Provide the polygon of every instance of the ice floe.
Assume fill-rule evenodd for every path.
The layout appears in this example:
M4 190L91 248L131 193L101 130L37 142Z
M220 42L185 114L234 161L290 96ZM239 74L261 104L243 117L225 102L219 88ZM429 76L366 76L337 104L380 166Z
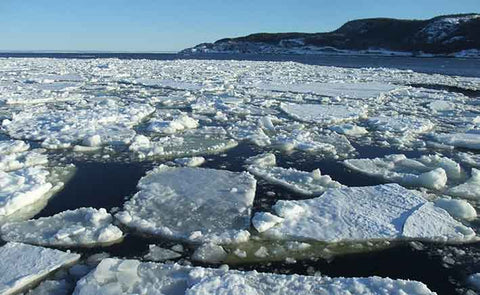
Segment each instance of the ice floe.
M460 165L454 161L448 158L435 155L421 156L420 158L410 159L403 154L387 155L383 158L365 159L349 159L342 162L349 168L371 176L382 178L387 181L400 183L401 185L423 187L436 190L444 189L448 179L459 180L462 175L462 171Z
M353 121L362 118L366 118L367 114L367 110L363 108L356 108L348 106L340 105L303 104L285 103L280 106L282 110L290 116L300 121L322 124L334 124L349 121Z
M450 145L456 147L476 150L480 150L480 133L470 133L451 133L437 134L433 137L439 142L446 145Z
M18 243L10 242L0 248L0 273L3 273L0 277L0 294L15 294L29 287L33 284L37 283L48 275L64 266L70 265L76 262L80 257L80 255L62 251L35 246Z
M121 241L123 234L120 229L112 224L112 217L105 209L83 208L75 209L62 212L50 217L44 217L37 219L25 221L9 223L2 226L0 232L3 240L48 246L96 246L109 245Z
M388 240L407 239L430 240L456 243L476 240L475 232L470 228L455 220L444 210L427 201L420 193L407 190L396 184L378 185L378 186L329 189L322 196L312 199L296 201L278 201L273 207L275 214L284 219L271 226L259 228L263 235L275 239L300 240L314 240L328 242L375 240L383 239ZM273 219L266 215L260 216L258 212L255 217L256 223L262 225ZM266 222L261 222L264 218Z
M454 187L451 187L446 193L450 195L455 196L471 199L480 199L480 170L472 168L472 174L470 178L464 183Z
M74 292L75 295L114 294L224 294L288 294L292 293L301 294L343 294L347 293L378 294L404 293L409 294L433 294L426 285L420 282L377 277L355 278L333 278L322 276L283 275L266 273L234 271L230 270L180 266L176 264L140 263L142 262L134 260L105 259L98 265L96 269L78 282Z
M211 169L180 167L170 167L162 165L147 173L138 183L139 192L124 204L124 210L115 216L127 226L149 234L164 236L170 238L183 240L196 243L210 242L219 243L229 243L248 240L249 236L250 212L255 194L256 181L250 174Z
M246 160L252 164L248 166L248 171L254 175L262 178L270 182L284 187L295 192L305 195L319 195L329 188L337 188L342 186L341 184L333 180L327 175L322 175L320 170L316 169L311 172L300 171L293 168L284 168L275 166L275 156L272 154L265 154Z
M137 156L141 158L150 157L160 157L173 158L185 156L192 156L210 154L224 151L234 147L238 144L235 140L228 138L224 129L220 127L207 127L196 130L190 130L185 132L181 135L171 135L153 140L143 135L136 135L128 150L135 152Z
M47 107L40 107L21 112L14 113L11 120L4 120L2 124L7 133L13 138L43 141L42 146L49 149L64 148L68 148L87 137L99 135L104 143L116 145L121 144L128 144L136 134L132 127L140 122L144 118L153 112L154 108L147 104L140 104L136 103L124 104L118 100L110 99L103 99L103 100L87 102L83 104L73 106L68 106L63 109L54 109Z
M176 259L182 257L182 254L172 250L159 247L160 246L153 245L149 245L149 252L145 255L143 257L144 259L152 261L163 261L167 260Z

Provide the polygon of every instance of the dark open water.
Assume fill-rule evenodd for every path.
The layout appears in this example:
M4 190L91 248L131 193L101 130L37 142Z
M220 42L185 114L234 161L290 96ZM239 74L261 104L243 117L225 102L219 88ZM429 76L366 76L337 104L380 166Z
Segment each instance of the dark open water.
M290 264L282 262L255 264L231 265L232 268L273 272L307 274L307 268L332 276L376 276L418 280L427 284L432 290L442 294L451 294L460 293L465 284L465 279L469 274L480 271L480 265L475 262L480 256L480 244L475 244L453 247L436 243L426 244L419 248L406 243L401 243L388 249L367 253L338 256L331 260L313 258ZM170 60L184 58L199 59L294 61L308 64L349 67L389 67L414 70L419 72L480 77L480 59L422 58L359 56L241 55L210 55L188 56L173 54L97 53L0 53L0 57L92 58L148 59L159 60ZM111 209L122 206L124 200L135 193L138 180L158 162L146 161L138 162L134 161L105 163L73 159L70 161L76 165L78 171L61 192L52 198L47 207L36 216L50 216L65 210L83 207L91 207ZM304 153L299 152L289 155L277 154L278 164L308 171L317 168L341 183L352 186L373 185L381 183L379 180L349 171L336 161L319 159ZM163 239L143 237L130 232L122 243L105 248L73 249L79 252L88 253L107 252L114 256L125 257L140 257L146 253L149 244L155 243L165 246L172 246L178 242ZM243 165L246 158L263 151L246 143L226 152L227 158L218 155L205 157L209 160L202 167L225 169L236 171L244 170ZM259 180L254 210L263 210L279 199L298 199L302 197L274 185ZM361 157L376 157L397 152L389 149L355 146ZM444 262L445 254L460 249L466 252L460 264L447 266ZM192 248L186 245L186 259L191 254ZM277 193L275 197L265 197L268 191ZM419 157L419 152L412 152L406 156Z

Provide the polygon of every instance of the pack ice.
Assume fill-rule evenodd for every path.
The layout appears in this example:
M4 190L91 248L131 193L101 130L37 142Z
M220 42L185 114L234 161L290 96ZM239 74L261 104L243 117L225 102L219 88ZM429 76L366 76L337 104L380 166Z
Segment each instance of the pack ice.
M8 223L2 226L0 231L3 240L20 242L24 243L48 246L94 246L109 245L122 240L123 234L121 230L112 224L112 217L105 209L83 208L75 209L62 212L50 217L43 217L38 219L25 221Z
M170 167L162 165L149 172L138 183L139 192L124 204L123 210L115 215L120 221L127 226L145 233L196 243L210 242L215 243L231 243L245 241L249 238L250 213L256 191L256 180L247 172L239 173L222 170L184 167Z
M426 285L420 282L377 277L355 278L333 278L321 276L284 275L267 273L247 272L184 266L177 264L169 264L147 263L133 260L105 259L90 274L78 281L74 293L75 295L114 294L236 294L240 295L261 294L344 294L348 293L375 294L390 294L394 293L417 294L433 294Z
M376 186L336 188L327 190L322 196L312 199L296 201L278 201L273 207L273 211L280 219L264 214L257 213L252 220L254 225L264 235L273 239L290 240L314 240L328 242L378 240L424 240L456 243L467 242L476 240L475 232L470 228L455 220L444 210L427 201L420 193L408 190L396 184L388 184Z
M35 246L12 242L10 242L0 248L0 279L0 294L15 294L34 284L39 282L48 275L64 266L74 264L80 257L80 255L62 251Z

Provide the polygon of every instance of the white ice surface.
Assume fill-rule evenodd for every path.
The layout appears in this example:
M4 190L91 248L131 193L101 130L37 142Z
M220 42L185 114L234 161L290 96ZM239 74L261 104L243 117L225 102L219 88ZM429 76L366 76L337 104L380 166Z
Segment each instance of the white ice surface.
M138 157L142 158L149 157L170 157L193 156L217 153L235 147L238 143L234 140L226 138L226 131L222 128L202 128L197 130L190 130L185 132L181 135L171 135L166 137L162 137L157 140L153 140L143 135L137 135L130 146L129 150L136 153Z
M304 104L285 103L280 105L281 109L291 117L300 121L309 122L319 124L334 124L343 122L356 120L362 118L366 118L367 114L367 110L363 108L356 108L348 106L340 105Z
M309 83L287 84L280 85L276 84L266 84L260 83L255 85L256 87L267 90L296 92L305 93L313 93L321 95L336 97L367 98L375 97L398 88L398 86L394 85L376 82L360 83L350 83L346 82L342 83L328 82L326 83Z
M18 243L10 242L0 248L0 279L0 293L5 295L17 293L31 284L38 282L49 274L59 269L63 266L72 264L80 258L80 255L62 251L35 246Z
M0 217L6 217L12 214L16 211L41 199L47 194L49 193L53 186L47 179L49 172L43 168L35 167L31 167L10 172L6 172L0 171Z
M450 145L455 147L471 149L476 150L480 149L480 133L444 133L442 134L436 134L434 137L437 141L443 144Z
M12 153L5 155L0 155L0 171L11 171L34 166L47 164L48 160L47 155L43 154L41 149L35 150Z
M135 134L132 127L140 122L144 118L153 112L154 108L147 104L141 104L137 103L125 104L118 100L110 99L104 99L93 102L85 102L59 110L46 107L31 108L22 112L14 113L11 120L4 120L3 127L11 137L25 139L43 141L42 147L53 149L60 148L68 148L77 142L81 142L84 138L99 135L105 144L126 144L130 142Z
M202 168L172 167L161 165L148 173L138 183L139 192L124 204L124 210L115 216L125 225L143 232L196 243L210 242L217 243L230 243L248 240L249 236L248 230L250 223L250 212L255 194L256 182L253 176L245 172L239 173L222 170L206 169Z
M474 207L465 200L454 199L440 198L434 201L436 206L441 208L445 210L452 216L459 219L472 220L477 217L477 213Z
M122 231L117 227L112 224L112 217L105 209L83 208L75 209L62 212L50 217L44 217L37 219L19 222L7 223L1 227L1 236L3 240L48 246L98 246L110 244L118 242L122 239L123 235Z
M299 240L314 240L328 242L378 240L417 239L450 242L467 242L475 239L475 232L470 228L453 219L446 211L435 206L429 202L418 192L407 190L396 184L389 184L367 187L354 187L334 189L330 189L321 196L313 199L294 201L279 201L272 207L277 215L285 219L262 233L274 239Z
M266 273L234 271L196 267L189 267L172 264L143 263L133 260L104 259L90 274L78 281L74 295L117 294L231 294L243 295L264 294L381 294L433 294L426 285L420 282L377 277L355 278L333 278L322 276L283 275Z
M473 168L472 169L472 173L471 178L470 178L464 183L454 187L450 188L447 192L449 195L461 197L471 199L480 199L480 170Z
M415 159L410 159L402 154L388 155L383 158L365 159L349 159L342 162L349 168L371 176L382 178L387 181L396 182L408 186L418 186L438 190L444 188L448 179L459 179L462 173L460 165L451 159L434 155L423 156Z
M26 143L24 141L18 140L9 140L7 141L0 141L0 155L4 155L14 153L23 152L28 150L30 146Z
M200 166L205 162L205 158L203 157L192 157L188 158L179 158L174 160L175 162L176 163L182 166L191 167L196 167Z

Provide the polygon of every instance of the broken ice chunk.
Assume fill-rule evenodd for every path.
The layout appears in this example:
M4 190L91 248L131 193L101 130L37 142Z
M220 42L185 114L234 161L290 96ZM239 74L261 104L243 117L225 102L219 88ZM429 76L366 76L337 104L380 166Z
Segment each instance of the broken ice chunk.
M174 162L182 166L191 167L196 167L200 166L205 162L205 158L203 157L192 157L188 158L181 158L173 160L176 161Z
M342 105L332 105L310 104L281 103L280 108L291 117L300 121L322 124L334 124L343 122L356 120L367 117L367 110L364 108L353 107Z
M13 241L46 246L94 246L109 245L121 241L123 234L121 230L112 224L112 217L105 209L83 208L74 210L70 210L62 212L50 217L44 217L33 220L9 223L2 226L1 231L2 239L9 241Z
M381 131L385 131L397 133L403 133L407 132L414 133L424 133L430 130L434 127L433 123L427 119L410 116L381 116L379 117L372 117L368 119L368 123L377 130Z
M388 240L409 239L430 240L455 243L475 240L476 236L472 229L455 220L444 210L434 206L429 202L418 192L408 190L396 184L389 184L376 186L329 189L321 196L313 199L297 201L278 201L273 207L276 214L285 220L263 232L263 235L276 239L289 240L314 240L327 242L377 240L382 239Z
M25 206L32 204L37 201L42 199L54 187L51 183L47 181L47 177L50 173L46 169L35 167L31 167L11 172L6 172L0 171L0 219L5 218Z
M149 251L145 256L144 254L144 259L152 261L162 261L174 259L181 257L182 257L182 254L176 252L168 249L162 248L158 246L154 245L149 245Z
M388 181L396 182L408 186L418 186L438 190L443 188L446 184L448 179L459 179L462 174L461 168L459 164L448 158L442 157L435 155L423 156L416 159L409 159L404 155L399 154L395 155L388 155L383 158L365 159L349 159L342 162L349 168L371 176L380 177Z
M434 135L435 140L443 144L461 148L471 149L478 150L480 149L480 133L466 133L448 133L438 134Z
M139 182L138 187L140 191L124 204L124 210L115 216L127 226L152 234L197 243L209 242L222 243L230 243L247 240L249 236L248 230L250 223L250 212L255 194L256 180L247 172L239 173L221 170L182 167L178 168L161 165L148 173Z
M30 151L26 151L4 155L0 155L0 171L8 171L17 170L23 168L47 164L48 160L47 155L43 154L41 150L34 150Z
M322 276L283 275L277 274L229 270L182 266L178 264L138 263L135 268L137 275L137 280L121 280L121 266L124 261L117 259L105 259L98 265L97 269L78 281L73 294L78 295L103 294L203 294L314 294L333 294L358 293L360 289L362 294L389 294L393 293L418 294L434 294L421 282L405 280L395 280L388 278L373 277L359 278L333 278Z
M283 221L284 219L282 218L267 212L257 212L252 219L252 223L256 230L261 233L269 229L279 223Z
M216 153L227 150L234 147L239 143L235 141L227 138L225 130L221 127L217 128L206 127L198 130L188 130L181 135L171 135L166 137L162 137L157 140L151 140L147 137L142 135L137 135L130 146L129 149L137 154L141 158L158 156L156 157L166 157L170 158L175 157L200 155Z
M305 195L319 195L329 188L341 187L341 184L333 180L327 175L321 175L320 169L316 169L310 172L301 171L293 168L271 167L262 167L252 165L248 167L248 171L254 175L263 178L269 182L282 186L292 191Z
M4 155L9 154L23 152L28 150L30 146L26 143L24 141L18 140L9 140L7 141L0 141L0 155Z
M44 278L53 272L64 266L72 264L80 258L80 255L62 251L35 246L12 242L0 247L0 278L0 294L15 294L19 292Z
M333 126L329 128L329 129L338 133L341 134L352 136L358 136L366 134L368 132L364 127L358 126L354 124L343 124L341 125Z
M451 215L456 218L468 220L472 220L477 217L477 213L474 207L464 200L440 198L434 201L435 206L439 207L447 211Z
M466 181L466 182L457 186L450 188L446 193L450 195L455 196L471 199L480 199L480 170L473 168L472 169L472 173L471 178Z

